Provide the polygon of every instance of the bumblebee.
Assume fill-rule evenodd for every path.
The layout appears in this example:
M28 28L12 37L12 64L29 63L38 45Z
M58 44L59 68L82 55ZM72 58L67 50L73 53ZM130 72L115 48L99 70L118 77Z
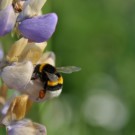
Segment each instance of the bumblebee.
M61 92L63 85L63 78L61 74L60 75L60 71L62 73L67 73L67 74L78 71L81 69L78 67L73 66L63 67L55 67L47 63L42 63L44 64L40 64L36 65L32 76L31 80L37 80L37 79L41 81L43 84L43 90L40 90L39 94L39 98L42 99L43 99L47 91L56 93L56 92L57 90L57 94L56 95L58 96Z

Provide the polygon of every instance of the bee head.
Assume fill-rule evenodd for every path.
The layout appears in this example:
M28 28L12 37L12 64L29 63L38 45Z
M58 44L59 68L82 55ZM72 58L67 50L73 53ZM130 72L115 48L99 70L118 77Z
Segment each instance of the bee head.
M43 67L41 64L40 69L40 70L43 70L49 73L55 73L56 72L56 68L53 66L49 64L45 64ZM41 69L41 68L42 68L43 69Z
M35 79L39 78L40 74L39 70L40 66L40 64L36 65L36 66L34 70L32 75L31 80L35 80Z

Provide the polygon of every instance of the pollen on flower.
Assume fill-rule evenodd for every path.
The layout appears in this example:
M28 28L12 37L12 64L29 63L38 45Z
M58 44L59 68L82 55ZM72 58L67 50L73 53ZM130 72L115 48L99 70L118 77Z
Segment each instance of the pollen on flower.
M45 90L40 90L39 94L39 98L42 98L40 99L44 98L45 94Z

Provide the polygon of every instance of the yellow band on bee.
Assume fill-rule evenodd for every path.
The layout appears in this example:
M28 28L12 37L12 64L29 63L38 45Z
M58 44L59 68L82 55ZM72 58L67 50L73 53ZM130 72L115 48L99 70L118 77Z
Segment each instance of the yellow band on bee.
M49 81L46 83L50 86L54 86L58 85L58 81L52 82L53 81Z
M59 77L58 82L59 84L63 84L63 77L61 77L63 76Z
M42 64L41 64L39 68L39 70L41 73L43 69L46 64L46 63Z
M59 77L57 81L49 81L46 83L50 86L55 86L59 84L63 84L63 78L61 77Z

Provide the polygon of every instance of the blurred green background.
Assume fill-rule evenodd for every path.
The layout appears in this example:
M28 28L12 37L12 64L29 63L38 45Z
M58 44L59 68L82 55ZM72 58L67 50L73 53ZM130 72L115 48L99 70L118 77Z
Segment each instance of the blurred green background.
M57 57L56 62L56 66L66 66L73 65L81 67L82 71L70 75L64 74L64 84L63 91L60 97L44 103L35 103L32 108L27 117L31 118L34 122L39 122L47 126L48 135L135 135L135 56L135 0L129 0L76 0L67 1L59 0L48 0L43 9L44 13L55 12L58 14L59 19L56 31L51 39L49 40L48 49L54 51ZM7 36L0 39L6 52L13 41L8 34Z

